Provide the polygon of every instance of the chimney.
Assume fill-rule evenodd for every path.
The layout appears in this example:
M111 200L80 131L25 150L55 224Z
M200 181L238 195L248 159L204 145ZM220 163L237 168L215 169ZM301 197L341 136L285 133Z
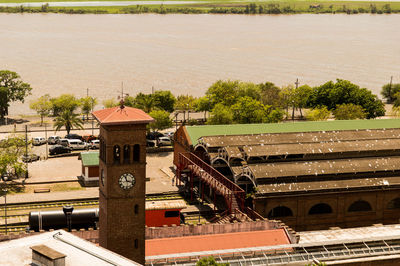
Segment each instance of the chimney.
M43 266L65 266L65 258L67 256L53 249L48 247L45 245L37 245L30 247L32 250L32 265Z

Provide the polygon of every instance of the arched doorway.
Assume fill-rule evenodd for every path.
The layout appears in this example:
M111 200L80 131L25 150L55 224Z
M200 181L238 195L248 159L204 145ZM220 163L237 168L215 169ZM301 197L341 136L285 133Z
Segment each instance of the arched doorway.
M371 205L366 201L362 200L358 200L358 201L353 202L348 209L348 212L360 212L371 211L372 209Z
M287 217L293 216L293 213L291 209L285 206L279 206L274 208L268 213L268 214L267 218L272 219L274 218Z
M325 203L319 203L311 207L308 213L308 215L314 215L327 214L332 213L332 209L331 206Z

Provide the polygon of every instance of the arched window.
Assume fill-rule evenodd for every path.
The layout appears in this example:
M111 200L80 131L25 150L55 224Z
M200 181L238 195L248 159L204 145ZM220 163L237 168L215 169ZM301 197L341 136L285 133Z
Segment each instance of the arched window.
M359 200L351 204L349 208L348 207L348 212L359 212L370 211L372 210L371 206L367 201Z
M388 203L387 208L388 209L400 209L400 198L396 198L392 200Z
M115 145L113 149L114 164L115 163L120 163L120 159L121 155L120 147L117 145Z
M308 213L310 215L327 214L332 213L332 209L331 206L325 203L320 203L311 207Z
M293 216L293 213L291 209L285 206L280 206L273 208L268 214L268 218L272 218L283 217Z
M139 162L140 160L140 146L139 144L135 144L133 147L133 161L135 162Z
M136 204L134 207L134 213L137 214L138 214L139 210L139 206Z
M128 145L124 145L123 158L123 160L125 164L129 164L130 162L130 146Z

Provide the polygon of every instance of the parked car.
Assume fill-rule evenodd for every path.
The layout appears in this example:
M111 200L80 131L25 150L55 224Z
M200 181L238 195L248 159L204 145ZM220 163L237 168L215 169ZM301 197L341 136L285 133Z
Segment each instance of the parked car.
M82 135L82 140L88 143L89 143L93 140L96 140L97 138L96 136L92 135L84 135L83 137Z
M172 144L171 139L168 137L159 137L158 140L158 146L171 146Z
M154 140L146 139L146 143L147 147L156 147L157 145L157 140Z
M61 145L55 145L49 148L49 154L52 155L58 154L69 153L71 152L71 148L69 147L68 147Z
M41 145L46 143L46 139L42 137L34 137L32 140L32 145L36 146Z
M158 144L158 138L160 137L164 137L164 134L163 134L159 132L151 132L146 135L147 146L150 147L156 147Z
M22 161L25 163L33 162L39 160L40 158L40 156L36 154L26 154L28 155L23 155L22 157Z
M163 136L168 137L172 140L174 135L174 132L167 132L163 134L165 135Z
M77 134L67 134L65 137L65 139L75 139L82 140L82 136L81 136Z
M69 145L68 139L59 139L57 142L58 145L62 145L63 146L68 147Z
M76 139L68 139L68 146L73 150L81 150L86 149L88 148L88 144L80 140Z
M61 139L61 137L57 136L51 136L48 138L48 142L47 140L48 144L54 145L52 144L57 144L59 139Z
M100 145L100 140L92 140L89 145L90 149L99 149Z

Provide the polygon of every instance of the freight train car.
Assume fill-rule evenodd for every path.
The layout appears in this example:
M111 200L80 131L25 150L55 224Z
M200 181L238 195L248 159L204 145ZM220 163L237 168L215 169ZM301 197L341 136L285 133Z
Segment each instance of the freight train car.
M163 201L146 201L146 225L149 227L154 227L166 225L170 226L173 224L180 225L180 213L182 209L186 208L186 203L182 200L167 200ZM44 230L68 228L67 217L63 210L56 210L54 211L38 211L29 213L29 224L30 230L36 230L34 231ZM96 228L99 220L99 209L74 209L70 216L71 228L75 229L88 228Z

